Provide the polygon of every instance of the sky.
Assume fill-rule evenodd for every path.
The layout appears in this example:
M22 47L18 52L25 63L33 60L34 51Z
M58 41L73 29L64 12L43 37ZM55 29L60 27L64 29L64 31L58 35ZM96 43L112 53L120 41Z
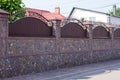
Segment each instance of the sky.
M70 13L73 7L77 7L87 9L98 11L108 13L110 9L111 10L112 9L112 5L116 4L117 7L120 7L120 0L23 0L23 2L26 6L27 7L34 8L38 9L45 10L52 12L54 12L54 8L56 7L60 7L61 11L61 15L62 14L67 17Z

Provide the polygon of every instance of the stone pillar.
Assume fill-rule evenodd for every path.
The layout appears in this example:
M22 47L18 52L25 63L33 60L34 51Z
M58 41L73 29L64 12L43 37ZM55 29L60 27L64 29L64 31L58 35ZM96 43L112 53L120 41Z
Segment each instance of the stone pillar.
M93 29L93 24L89 24L88 27L88 35L89 33L88 37L89 35L90 47L90 51L92 51L93 38L93 31L92 27Z
M8 20L9 14L7 12L0 9L0 57L4 57L6 53L7 49L7 44L6 44L8 36Z
M55 35L56 39L56 46L55 49L56 47L55 52L57 55L61 55L58 53L60 53L60 49L61 45L60 47L61 41L60 37L61 39L61 20L52 20L54 25L53 26L53 34ZM57 66L56 66L58 70L59 68L59 59L57 58L56 62L57 60Z
M111 49L114 49L113 45L114 37L114 27L108 27L110 28L110 32L111 44Z
M54 19L56 20L52 20L53 24L54 24L53 27L53 34L55 35L56 39L59 39L61 36L61 20L60 20Z
M93 44L93 25L94 27L93 23L89 22L87 22L83 24L87 27L88 34L89 44L89 55L88 53L90 63L94 62L93 54L94 56L93 52L93 48L92 46Z
M88 35L89 39L93 39L92 34L92 30L93 24L90 22L84 22L83 24L87 27Z
M110 27L110 37L113 41L114 39L114 27Z

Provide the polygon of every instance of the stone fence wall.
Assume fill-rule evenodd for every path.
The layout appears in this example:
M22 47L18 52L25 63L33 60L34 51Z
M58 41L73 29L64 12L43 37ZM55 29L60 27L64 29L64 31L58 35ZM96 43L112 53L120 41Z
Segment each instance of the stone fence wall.
M120 40L102 39L95 39L91 41L90 39L82 39L64 38L59 39L51 38L22 38L10 37L12 38L8 38L7 45L7 52L5 55L5 57L1 57L0 60L1 70L0 77L8 77L26 74L31 73L44 72L42 71L52 70L60 68L70 67L74 66L78 66L82 64L87 64L96 62L109 60L116 59L120 59Z
M51 38L45 37L44 38L40 37L9 37L8 34L8 14L6 13L2 14L1 12L0 16L7 16L5 17L0 17L0 78L9 77L20 75L22 75L32 73L43 72L48 70L52 70L62 68L68 67L77 66L84 64L92 63L96 62L109 60L114 59L120 59L120 39L118 38L114 38L113 30L111 27L110 32L110 38L108 38L94 39L93 37L91 24L87 25L86 24L88 31L88 38L70 38L61 37L60 24L60 22L55 20L56 21L52 21L55 23L53 27L54 29L54 33L55 37Z

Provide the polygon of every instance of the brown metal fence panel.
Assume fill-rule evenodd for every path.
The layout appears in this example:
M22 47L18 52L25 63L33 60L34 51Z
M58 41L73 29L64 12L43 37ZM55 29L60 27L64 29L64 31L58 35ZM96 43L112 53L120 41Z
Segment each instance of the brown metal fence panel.
M119 28L115 30L114 33L114 38L120 38L120 28Z
M99 26L93 29L93 38L99 38L97 39L102 38L110 38L110 32L106 30L108 29L103 28L105 27Z
M40 20L36 18L31 17L27 17L22 19L21 19L13 23L10 23L9 26L9 36L16 37L48 37L52 36L52 27L49 27L47 24Z
M71 22L67 24L61 28L61 37L68 38L86 38L87 36L87 30L84 30L83 27L76 23Z

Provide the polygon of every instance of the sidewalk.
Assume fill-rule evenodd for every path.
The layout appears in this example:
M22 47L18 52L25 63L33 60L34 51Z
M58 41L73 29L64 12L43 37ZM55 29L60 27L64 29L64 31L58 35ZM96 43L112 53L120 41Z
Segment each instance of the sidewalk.
M83 65L75 67L69 68L60 69L46 72L40 73L36 73L22 76L12 77L13 78L0 79L1 80L87 80L89 79L84 79L83 76L85 77L85 75L92 74L98 74L100 71L100 73L104 73L106 70L107 69L113 69L115 65L116 66L118 66L114 68L119 68L120 66L120 60L115 60L113 61L103 62L91 64ZM72 79L77 77L83 77L78 79Z

